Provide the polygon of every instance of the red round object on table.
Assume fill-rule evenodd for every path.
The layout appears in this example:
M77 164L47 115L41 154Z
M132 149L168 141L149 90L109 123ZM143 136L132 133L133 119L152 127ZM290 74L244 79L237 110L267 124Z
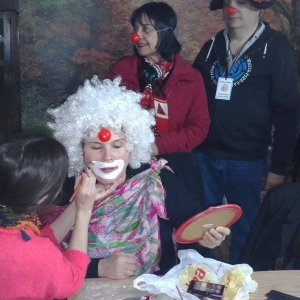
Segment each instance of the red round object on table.
M133 33L130 35L130 39L131 43L136 44L138 44L140 42L140 38L138 34L137 33Z
M236 12L236 8L232 6L228 6L226 9L226 14L229 16L233 16Z
M102 129L98 132L98 139L103 142L107 142L109 141L111 137L111 133L108 129L104 128Z

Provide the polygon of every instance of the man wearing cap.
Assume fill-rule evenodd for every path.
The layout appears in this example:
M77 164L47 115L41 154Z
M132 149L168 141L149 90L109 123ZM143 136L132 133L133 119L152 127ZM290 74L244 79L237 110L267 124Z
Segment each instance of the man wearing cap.
M261 0L211 0L210 10L222 9L226 28L207 41L194 61L193 66L201 72L204 79L208 100L211 123L207 139L195 149L204 181L205 198L207 206L211 206L221 204L225 196L228 202L240 205L243 210L243 216L232 228L232 234L230 254L230 263L235 264L260 204L262 183L265 190L282 183L286 167L291 158L297 131L299 93L298 88L296 63L293 49L283 34L270 28L267 23L260 21L261 11L271 6L272 2ZM268 148L272 144L272 152L267 170ZM272 127L274 131L272 136Z

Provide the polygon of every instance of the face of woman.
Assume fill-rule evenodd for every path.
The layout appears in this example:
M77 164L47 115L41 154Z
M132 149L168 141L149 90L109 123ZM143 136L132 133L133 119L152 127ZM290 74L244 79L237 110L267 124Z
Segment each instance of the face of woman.
M136 22L134 27L133 28L134 32L138 34L140 38L140 42L138 44L134 44L138 52L142 57L146 57L149 61L153 63L157 63L160 59L161 55L157 52L158 40L158 34L153 25L151 25L155 23L149 19L146 15L143 15L141 19L141 23L137 22Z
M111 137L109 141L105 142L100 141L97 137L89 139L84 145L83 149L84 151L84 157L85 165L91 167L95 176L96 176L98 182L107 185L114 183L117 179L125 173L128 165L130 155L127 149L127 143L124 132L117 133L114 129L109 129L111 133Z

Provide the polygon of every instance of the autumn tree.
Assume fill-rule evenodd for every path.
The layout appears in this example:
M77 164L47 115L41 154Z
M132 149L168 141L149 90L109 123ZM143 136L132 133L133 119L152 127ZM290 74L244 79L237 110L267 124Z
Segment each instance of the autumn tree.
M272 9L277 16L280 21L281 26L281 30L286 34L293 46L295 50L297 61L297 67L299 75L300 73L300 0L273 0L274 6L273 4Z

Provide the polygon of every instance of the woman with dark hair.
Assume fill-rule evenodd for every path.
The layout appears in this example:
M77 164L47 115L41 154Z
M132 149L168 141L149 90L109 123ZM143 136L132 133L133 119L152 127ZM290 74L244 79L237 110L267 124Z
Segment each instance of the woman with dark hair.
M112 79L118 76L122 76L122 83L128 89L143 93L141 104L143 108L150 110L155 109L156 124L153 129L155 134L155 140L152 145L152 155L165 154L180 152L189 152L196 146L204 140L207 134L210 122L207 105L206 95L202 78L200 73L192 68L179 54L181 46L175 35L175 31L177 24L177 17L175 11L167 4L163 2L149 2L134 10L131 16L131 24L135 33L130 38L135 44L134 49L135 55L124 58L114 66L108 77Z
M78 291L82 285L90 259L87 255L87 229L94 201L97 194L95 186L95 177L89 169L81 175L82 185L75 202L69 205L67 210L51 224L39 230L33 222L29 221L26 215L53 204L61 191L68 168L68 155L62 144L50 137L31 135L21 135L0 146L0 247L0 287L2 299L49 299L57 298L61 299L71 295ZM74 227L68 250L61 252L58 245L72 226Z

